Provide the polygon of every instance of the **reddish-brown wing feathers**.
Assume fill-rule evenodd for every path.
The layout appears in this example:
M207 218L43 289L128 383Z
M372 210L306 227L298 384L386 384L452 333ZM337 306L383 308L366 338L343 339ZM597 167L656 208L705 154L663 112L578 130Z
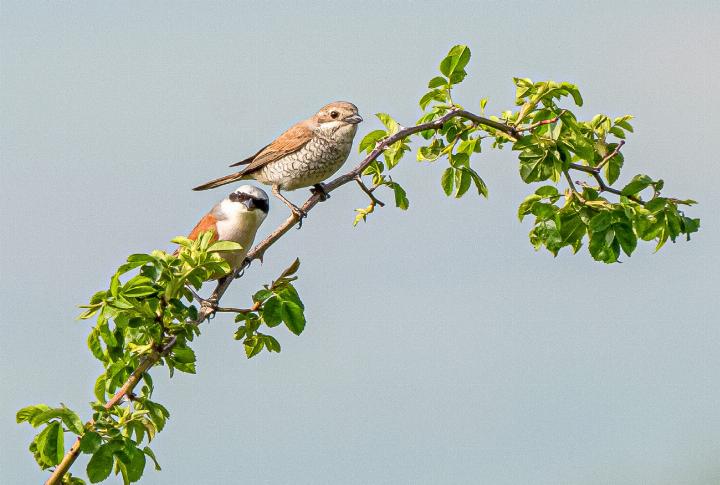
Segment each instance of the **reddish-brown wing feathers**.
M311 127L312 122L307 119L293 126L252 157L230 166L249 164L241 173L244 175L254 171L264 166L269 163L280 159L299 150L309 142L313 135L313 131Z
M201 219L191 232L188 237L189 239L194 240L204 231L213 230L214 234L212 240L214 243L218 238L218 232L216 224L217 220L212 213L208 213Z

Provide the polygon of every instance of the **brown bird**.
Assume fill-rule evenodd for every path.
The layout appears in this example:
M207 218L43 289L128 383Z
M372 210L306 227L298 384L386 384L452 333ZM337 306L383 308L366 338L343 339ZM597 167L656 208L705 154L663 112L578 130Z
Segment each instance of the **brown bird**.
M220 253L233 269L239 268L243 263L245 258L253 243L257 230L265 219L269 209L269 202L267 194L262 189L249 185L242 185L210 210L198 223L189 234L188 239L194 240L203 232L210 230L214 231L213 241L218 240L234 241L242 246L241 250L224 252Z
M254 179L266 185L271 185L273 194L283 201L301 220L306 214L282 195L280 190L293 190L314 185L315 190L326 196L321 182L336 173L348 157L358 124L363 120L354 104L348 102L338 101L329 104L320 109L315 115L294 125L254 155L230 166L248 165L242 171L219 178L194 188L193 190L204 190L213 188L239 180Z

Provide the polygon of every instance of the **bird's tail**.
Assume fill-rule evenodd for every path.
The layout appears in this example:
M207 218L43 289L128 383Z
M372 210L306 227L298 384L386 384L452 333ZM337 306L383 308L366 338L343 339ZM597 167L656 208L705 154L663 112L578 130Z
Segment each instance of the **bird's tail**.
M245 176L239 172L237 173L231 174L211 181L193 188L194 191L201 191L210 189L218 187L227 184L231 183L238 180L242 180Z

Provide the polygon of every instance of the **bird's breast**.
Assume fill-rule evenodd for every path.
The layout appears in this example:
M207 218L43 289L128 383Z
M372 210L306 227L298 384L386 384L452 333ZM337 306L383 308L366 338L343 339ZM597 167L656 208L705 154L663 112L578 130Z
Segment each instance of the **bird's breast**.
M267 165L258 174L257 178L261 183L278 184L285 190L293 190L314 185L325 180L337 172L347 159L351 148L356 127L353 125L354 130L338 130L334 133L328 133L316 132L312 139L299 150Z
M223 256L234 268L241 264L251 247L253 243L257 230L262 222L260 211L242 211L230 215L226 218L218 221L216 225L218 233L218 238L221 240L233 241L241 245L243 249L239 251L222 253Z

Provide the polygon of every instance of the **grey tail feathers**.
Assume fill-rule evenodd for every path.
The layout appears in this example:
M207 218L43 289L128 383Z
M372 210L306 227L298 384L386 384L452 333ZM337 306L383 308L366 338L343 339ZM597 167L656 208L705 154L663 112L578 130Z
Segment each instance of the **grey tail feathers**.
M243 174L238 172L238 173L231 174L211 181L196 187L191 190L197 191L201 191L210 189L214 188L240 180L244 178Z

